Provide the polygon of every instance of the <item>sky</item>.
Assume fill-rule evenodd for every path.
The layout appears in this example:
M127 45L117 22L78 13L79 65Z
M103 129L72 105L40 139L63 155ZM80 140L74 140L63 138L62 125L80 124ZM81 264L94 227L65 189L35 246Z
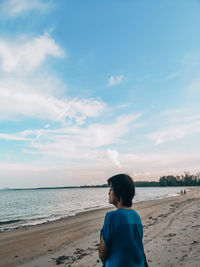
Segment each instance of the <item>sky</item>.
M20 188L52 186L64 186L106 183L109 177L118 173L128 173L136 180L158 180L161 175L182 174L186 171L196 174L200 169L200 0L194 0L151 0L58 0L0 0L0 187Z

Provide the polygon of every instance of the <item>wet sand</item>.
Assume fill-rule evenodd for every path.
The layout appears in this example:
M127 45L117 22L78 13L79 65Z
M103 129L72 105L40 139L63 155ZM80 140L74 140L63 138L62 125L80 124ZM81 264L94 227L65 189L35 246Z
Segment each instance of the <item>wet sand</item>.
M17 267L31 267L38 266L42 267L61 266L69 265L67 266L86 267L97 267L102 266L98 257L98 246L100 230L102 226L107 209L92 211L85 213L66 219L40 225L27 227L10 232L0 233L0 266L3 267ZM144 228L144 246L147 258L150 266L171 266L200 267L200 187L193 189L185 195L181 195L177 197L150 201L134 204L134 208L140 215L142 219Z

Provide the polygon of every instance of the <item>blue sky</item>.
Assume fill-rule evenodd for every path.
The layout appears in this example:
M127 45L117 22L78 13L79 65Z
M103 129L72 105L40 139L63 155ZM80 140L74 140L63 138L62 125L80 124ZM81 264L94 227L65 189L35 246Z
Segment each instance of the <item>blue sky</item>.
M196 0L153 1L143 0L104 0L100 1L64 0L0 0L0 174L0 187L23 187L60 186L105 183L108 177L117 173L126 172L133 176L135 180L157 180L161 176L167 174L182 174L185 170L194 173L199 172L200 150L200 2Z

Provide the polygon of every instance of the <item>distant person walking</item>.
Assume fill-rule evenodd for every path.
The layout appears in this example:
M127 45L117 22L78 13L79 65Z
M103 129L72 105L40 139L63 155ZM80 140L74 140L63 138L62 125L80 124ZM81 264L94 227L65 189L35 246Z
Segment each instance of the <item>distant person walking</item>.
M135 188L134 183L130 176L123 174L118 174L108 179L108 183L110 187L109 194L109 203L114 205L117 209L114 211L108 212L106 215L103 227L101 231L99 250L99 256L103 264L103 267L134 267L132 266L143 267L148 266L145 255L142 241L143 235L143 228L141 220L139 215L136 211L132 209L132 200L135 194Z
M183 195L183 191L181 189L181 195Z

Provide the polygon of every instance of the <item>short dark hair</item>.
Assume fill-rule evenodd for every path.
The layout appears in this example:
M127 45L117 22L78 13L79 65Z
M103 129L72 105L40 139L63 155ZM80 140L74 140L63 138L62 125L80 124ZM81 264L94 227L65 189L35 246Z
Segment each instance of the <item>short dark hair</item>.
M122 201L122 204L127 207L131 207L132 205L132 200L135 194L135 187L134 183L132 179L129 175L125 174L119 174L111 177L107 180L110 187L110 183L112 186L112 188L114 192L114 195L119 199L117 200Z

